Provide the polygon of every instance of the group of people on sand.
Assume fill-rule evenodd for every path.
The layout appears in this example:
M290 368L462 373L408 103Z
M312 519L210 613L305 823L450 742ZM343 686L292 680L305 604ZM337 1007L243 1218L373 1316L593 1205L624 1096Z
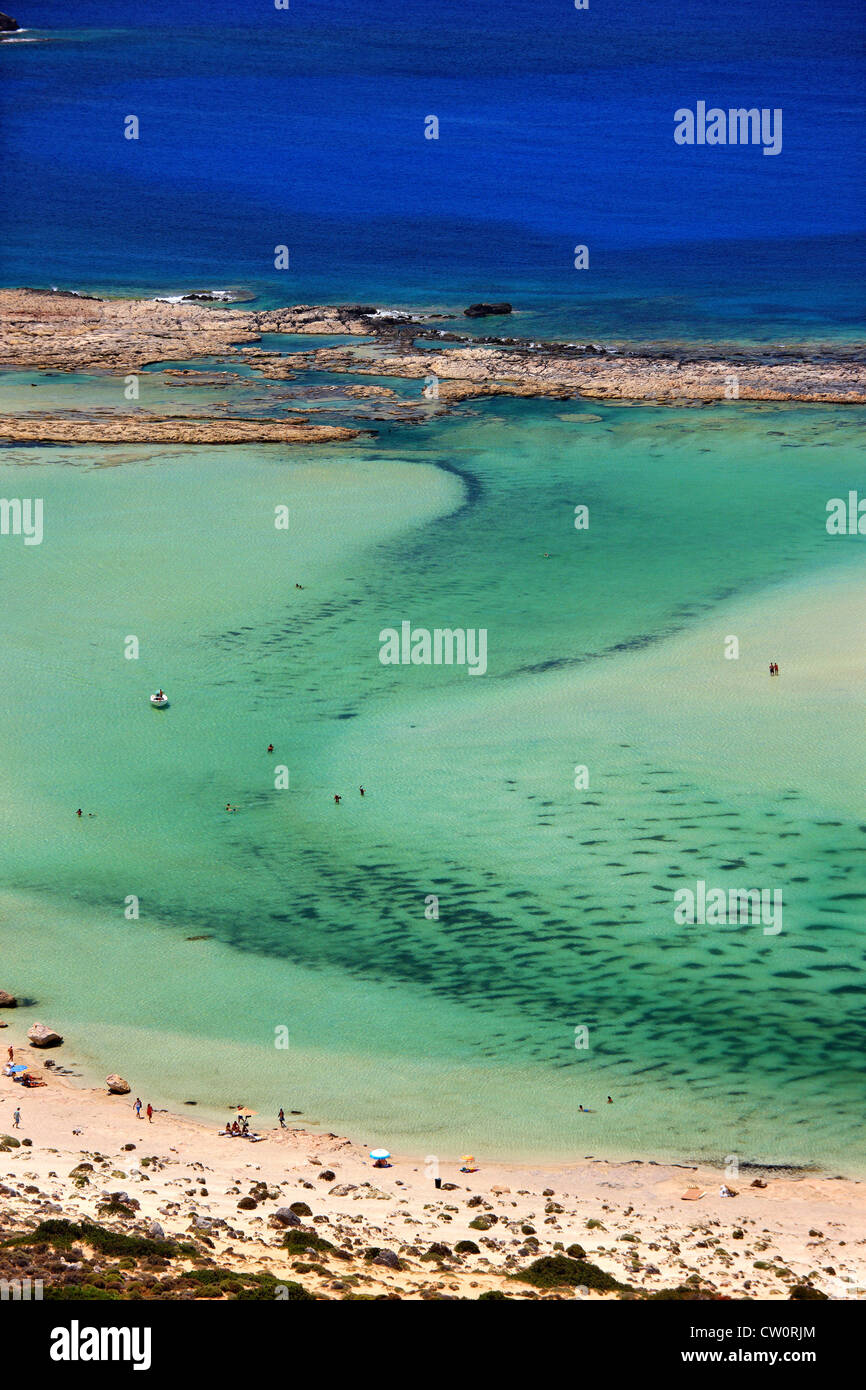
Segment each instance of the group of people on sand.
M248 1137L249 1135L249 1124L246 1116L233 1120L230 1124L227 1120L223 1133L226 1135Z
M45 1086L45 1082L34 1075L24 1065L16 1066L14 1058L14 1047L10 1045L7 1051L7 1061L2 1071L3 1076L10 1078L18 1084L27 1089Z
M137 1097L134 1103L133 1108L135 1111L137 1119L142 1119L142 1103L141 1099ZM153 1113L153 1106L148 1102L145 1112L149 1123L152 1123Z

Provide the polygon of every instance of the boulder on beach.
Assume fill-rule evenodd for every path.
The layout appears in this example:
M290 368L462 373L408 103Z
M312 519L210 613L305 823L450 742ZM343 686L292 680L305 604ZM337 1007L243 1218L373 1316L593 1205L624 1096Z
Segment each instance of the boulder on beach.
M0 989L0 1009L8 1009L17 1007L18 1002L16 996L4 990Z
M114 1094L129 1094L131 1089L129 1083L123 1078L117 1074L110 1074L106 1079L106 1083L109 1093Z
M481 302L470 306L464 310L464 316L474 318L479 317L510 314L512 311L512 305L506 302L498 303L487 303Z
M32 1047L44 1048L57 1046L63 1043L63 1036L41 1022L35 1022L28 1030L27 1037Z
M273 1212L269 1219L272 1224L283 1227L288 1226L299 1226L302 1224L301 1219L291 1208L285 1207L280 1207Z
M386 1267L396 1270L402 1270L402 1265L400 1260L396 1253L386 1248L376 1248L374 1247L366 1252L365 1258L369 1263Z

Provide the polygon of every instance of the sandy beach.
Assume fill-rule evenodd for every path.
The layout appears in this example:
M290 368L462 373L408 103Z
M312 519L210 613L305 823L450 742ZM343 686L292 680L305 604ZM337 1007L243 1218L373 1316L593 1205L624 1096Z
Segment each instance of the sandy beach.
M46 1085L26 1090L6 1076L0 1078L1 1275L32 1273L69 1290L85 1281L127 1297L159 1297L158 1286L142 1289L135 1259L115 1267L79 1237L76 1251L41 1265L45 1245L7 1244L47 1221L96 1224L104 1230L184 1244L185 1254L170 1262L174 1278L180 1270L218 1268L246 1276L271 1275L287 1289L299 1282L315 1298L476 1298L493 1291L512 1298L621 1298L687 1290L699 1298L789 1299L794 1289L810 1288L831 1298L859 1298L866 1287L866 1208L862 1183L839 1177L748 1167L736 1174L700 1167L587 1159L564 1166L489 1164L476 1155L477 1172L463 1172L460 1156L434 1164L419 1156L395 1154L389 1167L375 1169L368 1153L347 1137L290 1127L282 1131L269 1115L251 1118L262 1143L227 1137L185 1115L155 1110L152 1121L134 1115L135 1079L127 1096L79 1087L60 1075L69 1045L47 1052L29 1046L12 1010L5 1011L1 1045ZM537 1283L521 1277L540 1260L565 1255L558 1265L538 1265ZM215 1287L202 1296L233 1296ZM720 1196L723 1183L737 1196Z

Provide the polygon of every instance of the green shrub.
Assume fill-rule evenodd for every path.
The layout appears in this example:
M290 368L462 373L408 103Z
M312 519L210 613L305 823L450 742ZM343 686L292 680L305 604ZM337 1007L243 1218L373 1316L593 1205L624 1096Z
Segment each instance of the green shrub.
M610 1274L591 1262L561 1254L538 1258L523 1271L510 1277L545 1289L566 1286L582 1286L602 1292L627 1290L629 1286L622 1284Z

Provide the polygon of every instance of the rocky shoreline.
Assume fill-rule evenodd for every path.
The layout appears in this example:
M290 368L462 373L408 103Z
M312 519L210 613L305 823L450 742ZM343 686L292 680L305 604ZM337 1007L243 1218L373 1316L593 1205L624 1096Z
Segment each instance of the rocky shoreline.
M381 396L385 412L380 418L417 422L421 406L434 415L464 401L500 396L691 406L721 401L866 404L866 351L862 348L709 349L683 345L632 347L529 342L515 337L476 337L433 326L444 317L363 306L296 306L267 310L232 307L210 298L101 299L70 292L30 289L0 290L0 363L16 371L109 373L125 377L153 365L215 358L223 369L243 368L263 381L285 381L309 371L339 376L400 378L418 383L418 403L397 400L391 388L347 382L343 393L348 397ZM0 439L18 442L322 443L356 438L354 423L314 425L305 417L274 419L163 417L137 412L107 416L31 413L0 418ZM262 336L274 334L355 337L359 343L283 352L261 346ZM173 384L195 384L196 372L180 378L172 367Z
M212 444L221 445L239 443L330 443L347 441L358 437L362 431L339 426L312 424L304 418L274 420L270 419L226 418L209 419L178 416L162 417L142 412L138 415L95 418L81 412L80 419L68 413L61 417L37 413L18 416L0 415L0 440L16 443L109 443Z

